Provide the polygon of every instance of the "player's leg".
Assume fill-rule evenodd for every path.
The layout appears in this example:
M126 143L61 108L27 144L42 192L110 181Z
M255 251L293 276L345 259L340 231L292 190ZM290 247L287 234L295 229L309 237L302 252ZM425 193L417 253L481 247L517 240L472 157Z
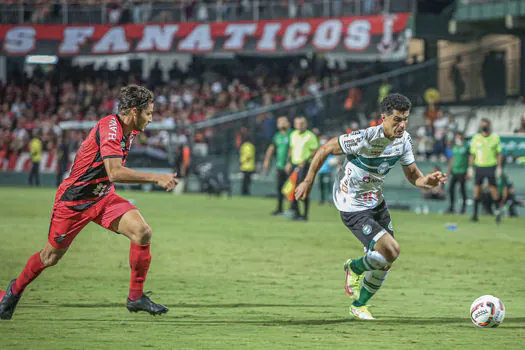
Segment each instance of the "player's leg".
M449 207L447 211L448 213L452 213L454 212L455 202L455 191L457 179L457 175L456 174L452 174L449 187L449 198L450 202Z
M366 254L360 258L356 259L348 259L344 265L346 273L346 280L345 287L347 294L354 300L349 311L356 317L362 319L373 319L366 305L368 301L377 291L386 278L388 268L395 260L399 254L399 246L392 236L389 229L387 230L378 223L374 218L374 210L367 210L363 211L350 213L341 213L342 221L362 243L365 248ZM385 221L389 216L384 204L378 209L384 209L385 213ZM391 227L389 220L386 227Z
M130 202L112 192L100 205L101 213L93 220L98 224L108 229L128 237L131 242L130 247L129 262L131 270L130 285L129 293L126 305L129 311L135 312L140 311L145 311L153 315L162 314L168 311L168 307L152 302L143 292L144 285L151 261L150 244L152 234L152 230L140 213Z
M127 301L127 307L130 312L144 311L154 315L162 314L167 312L168 308L162 305L152 302L143 292L144 285L151 261L150 243L152 234L152 230L136 208L127 212L112 222L111 229L128 237L131 241L130 248L129 262L131 270L129 295Z
M480 200L480 193L482 182L483 184L484 176L480 168L476 168L475 171L474 188L473 192L474 200L474 211L471 220L476 222L479 221L478 216Z
M464 214L466 211L467 194L466 193L466 174L460 174L459 176L460 192L462 197L462 201L461 214Z
M286 172L284 169L277 169L277 175L276 173L277 179L277 208L273 213L272 211L272 215L281 215L283 212L283 204L284 196L282 193L282 188L284 185L287 179Z
M74 239L78 234L89 222L90 218L85 216L81 213L75 212L59 204L54 207L48 234L48 241L43 250L34 253L28 260L24 268L18 277L11 281L0 303L0 319L10 319L14 312L17 304L27 286L33 281L47 268L56 265L63 256Z
M310 164L307 162L300 172L299 175L298 183L301 183L305 179L309 169ZM302 217L303 220L308 220L308 216L310 200L308 195L304 201L304 214Z
M489 169L490 172L487 177L488 177L488 181L491 194L492 201L494 205L495 209L495 211L494 211L496 223L500 224L502 215L500 207L500 199L499 192L497 188L496 178L495 174L496 168L494 167Z

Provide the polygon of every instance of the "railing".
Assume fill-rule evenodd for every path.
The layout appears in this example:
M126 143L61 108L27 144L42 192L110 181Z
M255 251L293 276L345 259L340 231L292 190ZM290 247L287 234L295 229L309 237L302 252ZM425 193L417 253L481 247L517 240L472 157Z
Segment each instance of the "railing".
M197 21L207 22L237 20L262 20L296 18L329 17L371 15L387 13L412 12L415 8L416 0L261 0L239 1L228 0L208 1L163 1L139 0L119 6L112 1L51 0L43 2L34 0L32 1L3 1L0 5L0 24L9 24L40 23L47 24L114 24Z

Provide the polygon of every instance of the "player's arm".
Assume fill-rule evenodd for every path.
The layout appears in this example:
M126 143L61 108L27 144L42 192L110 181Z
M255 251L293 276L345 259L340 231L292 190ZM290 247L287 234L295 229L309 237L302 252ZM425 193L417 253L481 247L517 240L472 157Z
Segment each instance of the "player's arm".
M403 165L403 169L405 176L410 183L417 187L426 189L430 189L441 185L447 182L447 175L439 171L437 171L427 175L424 175L417 166L415 162L408 165L404 166Z
M330 154L335 155L340 155L344 153L340 145L338 136L330 140L318 149L314 155L308 172L306 176L304 181L296 188L295 195L296 199L303 200L307 198L309 194L316 175L321 167L324 163Z
M275 147L272 142L272 144L269 145L265 153L264 163L263 167L265 168L263 169L268 169L270 164L270 161L275 149Z
M169 191L173 190L177 184L176 173L172 174L157 174L145 172L141 172L122 166L122 158L106 158L104 161L104 165L110 181L114 183L134 183L138 184L147 183L153 183L158 185Z
M498 136L497 148L496 146L497 157L497 161L496 174L495 172L496 178L497 178L501 177L502 173L502 172L503 157L502 152L501 142Z

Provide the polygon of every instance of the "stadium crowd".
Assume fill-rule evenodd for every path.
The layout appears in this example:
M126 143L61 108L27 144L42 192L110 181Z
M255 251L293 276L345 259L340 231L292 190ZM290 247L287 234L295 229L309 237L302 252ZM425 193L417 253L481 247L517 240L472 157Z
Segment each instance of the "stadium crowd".
M223 0L219 1L205 0L183 0L167 1L133 0L37 0L28 1L7 0L0 9L5 13L19 13L22 7L23 16L0 16L1 22L8 23L18 22L31 23L105 23L113 24L148 23L171 21L203 21L253 19L288 18L321 16L325 17L343 14L347 15L358 14L367 15L379 13L385 8L385 2L381 0L337 0L329 2L318 0L309 1L303 0L261 0L256 3L248 0ZM392 6L387 2L393 12L397 11L408 10L410 5L410 1L401 1L401 5Z
M227 66L207 66L195 59L185 72L175 63L166 76L157 63L151 70L148 80L142 83L139 71L126 71L119 67L111 71L103 64L96 71L92 65L82 67L69 65L52 67L48 70L37 65L30 77L20 72L11 72L8 83L0 85L0 159L26 151L33 131L38 131L43 144L43 151L55 150L61 130L58 124L63 121L94 121L117 111L116 97L121 86L132 83L144 84L153 89L156 95L155 121L183 128L189 124L225 114L291 100L304 96L317 94L323 89L339 86L341 77L358 78L377 73L373 68L356 65L349 74L336 66L331 68L324 64L312 70L312 62L306 64L272 65L271 61L244 61L239 68L234 70ZM166 145L165 134L149 130L141 141L162 149ZM87 131L70 131L67 137L77 148ZM314 126L319 126L321 117L315 105L307 111L311 120L317 120ZM356 98L351 109L360 101ZM260 121L267 117L262 115Z

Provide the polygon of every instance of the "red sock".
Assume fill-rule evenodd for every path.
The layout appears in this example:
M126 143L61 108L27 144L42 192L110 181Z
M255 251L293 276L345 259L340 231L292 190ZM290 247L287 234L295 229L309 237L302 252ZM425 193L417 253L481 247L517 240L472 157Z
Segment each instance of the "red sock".
M130 285L129 300L136 300L143 296L143 288L144 284L151 260L150 248L150 244L138 245L131 242L130 251L130 260L131 274Z
M12 292L16 295L21 295L27 286L36 278L40 275L40 274L46 267L42 262L40 256L40 251L31 256L28 261L24 269L18 277L15 282L12 286Z

